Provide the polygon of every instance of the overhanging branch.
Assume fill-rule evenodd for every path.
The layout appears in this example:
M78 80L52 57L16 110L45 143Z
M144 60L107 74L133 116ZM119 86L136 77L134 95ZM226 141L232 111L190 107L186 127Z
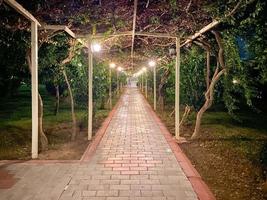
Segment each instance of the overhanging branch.
M226 14L225 15L222 19L217 20L213 20L212 22L201 29L191 36L188 37L188 39L186 39L186 41L181 44L181 48L182 47L191 42L206 32L210 30L218 25L225 19L234 15L240 6L243 1L244 0L240 0L230 12ZM249 3L253 2L255 0L253 0L250 2Z
M138 0L134 0L134 10L133 21L132 36L132 44L131 51L132 63L132 67L133 65L133 61L134 47L135 32L136 24L136 20L137 10L137 6Z

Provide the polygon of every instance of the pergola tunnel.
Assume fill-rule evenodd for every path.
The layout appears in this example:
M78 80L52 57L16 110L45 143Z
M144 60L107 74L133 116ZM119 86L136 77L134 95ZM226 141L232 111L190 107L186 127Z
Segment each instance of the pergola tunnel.
M174 88L175 93L174 95L175 103L174 107L175 121L175 137L178 141L180 138L180 86L180 39L179 37L156 34L155 35L151 34L150 37L167 38L174 40L175 47L174 52L175 50L175 81L174 85L175 89ZM158 89L157 80L157 60L160 62L161 58L159 58L155 60L151 60L147 62L147 66L153 69L153 79L152 77L153 83L151 85L153 92L153 107L156 112L157 108L158 94L159 93ZM141 92L143 92L145 97L148 98L148 68L144 66L132 76L137 77L139 87Z
M266 108L267 89L266 60L266 24L264 14L267 9L265 0L237 1L229 0L201 1L197 0L183 1L166 0L162 1L138 0L82 0L76 1L58 0L29 2L25 0L0 0L0 139L0 198L17 199L25 184L31 188L40 170L40 181L47 176L51 184L36 184L36 190L29 191L25 186L26 194L36 199L42 191L49 191L44 198L55 197L62 200L69 195L78 199L88 198L119 199L164 199L225 200L229 199L244 200L262 200L266 198L267 145ZM20 176L32 171L31 176ZM49 188L59 190L50 193Z
M25 17L31 21L31 74L32 96L32 158L38 158L38 147L39 123L43 122L39 120L40 110L39 112L40 107L38 103L39 94L38 89L38 26L41 26L37 19L36 19L26 10L19 4L15 1L6 0L6 2L17 11ZM108 38L103 34L81 36L77 37L68 27L59 25L46 25L42 26L40 30L45 30L62 31L66 32L69 36L75 39L83 46L87 48L88 58L88 140L92 140L93 114L93 54L99 52L101 49L101 45L96 42L104 38ZM140 36L160 38L166 38L175 40L176 57L175 66L175 127L175 135L176 139L179 139L179 80L180 72L179 74L180 66L180 41L179 37L165 34L157 33L137 33L135 31L127 33L120 33L113 35L113 33L107 37L122 37L133 36L132 45L132 51L131 56L133 56L134 46L134 35ZM109 80L110 84L109 89L109 97L110 107L112 104L111 69L116 67L115 63L110 63ZM147 63L154 67L154 108L156 111L156 101L157 96L156 91L156 64ZM63 61L63 65L64 64L71 61L72 57L68 57ZM123 69L121 67L117 67L118 72L117 77ZM121 87L118 81L118 76L117 78L117 92ZM75 116L73 116L74 126L76 126L76 121ZM68 81L66 77L66 73L63 73L66 79L68 87L69 85ZM72 96L72 92L69 86L70 95ZM74 111L74 104L72 107L72 114ZM138 71L134 76L139 75ZM136 20L134 16L134 25ZM134 62L132 58L132 64ZM135 14L136 16L136 9Z

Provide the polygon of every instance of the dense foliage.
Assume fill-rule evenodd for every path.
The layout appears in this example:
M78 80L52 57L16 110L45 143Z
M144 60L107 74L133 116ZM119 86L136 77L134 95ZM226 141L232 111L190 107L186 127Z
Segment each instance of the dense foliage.
M245 105L258 112L260 108L255 105L264 98L267 78L266 62L267 60L265 43L266 39L266 21L264 13L266 12L266 2L262 0L244 1L225 0L223 1L193 1L187 2L167 1L164 5L159 1L139 1L137 13L140 19L137 23L138 29L145 31L155 30L167 32L171 34L190 34L199 29L210 20L210 16L214 19L221 19L221 24L212 30L220 33L222 40L223 57L226 67L226 72L215 86L214 99L213 105L223 105L233 117L236 110ZM45 85L50 94L55 95L59 92L61 97L68 97L71 89L76 104L87 107L88 91L87 50L64 33L60 32L40 32L39 37L39 83ZM42 20L48 23L68 23L71 28L76 28L77 33L82 33L86 30L92 33L102 32L108 34L113 32L129 30L131 16L124 11L132 8L131 1L91 2L82 1L72 2L61 0L57 2L40 1L32 3L23 1L19 1ZM14 11L5 5L1 9L1 21L4 28L0 29L1 37L0 44L2 72L0 76L0 86L1 96L12 95L22 82L30 83L29 69L25 58L29 50L30 36L27 31L28 23L17 15L14 19L9 17ZM205 95L208 87L206 80L206 52L197 42L206 42L211 46L210 79L215 71L218 62L219 45L213 34L207 32L191 44L184 47L181 52L180 97L182 105L188 105L199 111L206 100ZM175 60L173 55L167 54L174 45L172 40L157 39L137 36L135 43L135 51L136 55L133 60L136 66L141 66L146 62L148 57L159 58L157 70L157 94L160 105L174 105L174 85L175 77L174 70ZM132 59L129 63L130 43L131 36L102 40L107 51L100 56L95 55L94 64L94 77L93 81L94 109L103 108L107 102L108 96L109 81L108 77L109 71L108 63L111 59L124 67L131 67ZM117 87L116 72L112 71L112 83L113 92ZM152 74L148 73L148 84L152 86ZM126 77L123 73L119 76L120 82L125 82ZM58 4L58 2L64 2L69 10ZM66 64L62 64L68 57L72 58ZM44 8L50 11L46 15L43 11ZM57 5L59 10L54 9L53 5ZM110 10L111 3L115 10ZM63 77L63 71L67 76ZM69 79L69 85L65 79ZM85 9L91 7L96 9Z
M265 98L266 92L263 88L266 87L266 57L267 55L265 43L266 39L266 26L264 14L266 10L266 3L263 1L255 1L247 5L245 3L240 5L240 12L225 20L218 29L221 33L224 51L224 58L227 72L215 87L215 105L224 105L228 112L237 119L235 112L246 105L256 112L266 108L256 105ZM206 87L205 79L206 73L206 53L199 45L192 44L192 46L186 47L181 51L180 97L181 103L192 106L196 111L204 104ZM165 71L170 71L164 85L163 90L166 105L174 105L175 62L173 59L168 64L164 63L160 63L158 74L158 85L163 84L159 82ZM215 16L219 16L223 17L224 13L230 12L227 9L236 5L235 1L217 1L207 7L208 12ZM211 46L211 77L217 65L216 60L218 51L216 42L213 34L207 34L205 39ZM152 82L152 76L150 76L149 82Z
M28 69L25 63L25 56L27 48L29 44L29 35L27 32L21 31L10 32L10 30L0 29L0 71L1 69L0 78L0 96L5 97L3 96L8 96L14 93L21 83L23 81L28 83L29 78Z

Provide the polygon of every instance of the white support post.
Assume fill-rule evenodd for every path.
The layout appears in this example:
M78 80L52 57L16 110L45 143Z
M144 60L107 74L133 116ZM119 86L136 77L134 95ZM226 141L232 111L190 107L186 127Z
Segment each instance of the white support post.
M119 71L117 69L117 95L119 95Z
M92 90L93 78L93 54L91 48L91 38L89 39L88 50L88 140L91 140L92 138L92 124L93 106L93 94Z
M112 109L112 71L111 70L113 69L109 68L109 99L110 109Z
M156 67L155 65L153 69L154 75L153 81L154 83L154 110L156 110Z
M179 113L180 99L179 100L180 94L180 90L179 86L180 80L180 38L177 37L176 40L176 55L175 72L175 138L178 140L180 136L180 129L179 125L180 121Z
M147 72L145 72L145 95L147 99L148 95L148 79L147 81L148 77Z
M143 93L144 89L144 83L143 78L144 76L142 72L141 77L141 81L142 79L141 86L141 90Z
M35 22L31 22L31 65L32 63L31 70L31 81L32 109L32 157L33 159L38 158L38 30L37 23Z

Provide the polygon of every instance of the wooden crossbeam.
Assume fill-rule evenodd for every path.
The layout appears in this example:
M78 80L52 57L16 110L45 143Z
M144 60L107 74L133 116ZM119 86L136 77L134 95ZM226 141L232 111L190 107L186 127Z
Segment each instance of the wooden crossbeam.
M167 38L171 38L176 39L177 36L167 34L163 33L156 33L142 32L136 32L135 35L142 36L152 37Z
M132 31L128 31L126 32L122 32L110 34L99 33L97 34L92 36L92 38L98 39L102 38L115 37L128 36L132 36ZM150 37L167 38L172 38L174 39L178 36L162 33L158 33L142 32L135 32L135 35L142 36ZM86 34L84 35L76 35L77 38L89 38L87 37L91 35Z
M134 8L133 21L132 36L132 40L131 53L132 63L132 67L133 69L133 65L134 59L133 61L134 57L133 59L134 51L134 46L135 34L136 24L137 12L137 8L138 0L134 0Z
M76 36L74 32L70 30L67 26L61 25L44 25L39 29L42 30L62 30L69 34L71 37L76 38Z
M92 38L97 38L95 39L99 38L112 37L128 36L131 36L132 35L132 31L125 31L127 32L122 32L110 34L105 34L101 33L93 35L92 34ZM88 35L77 35L83 38L88 37Z
M188 38L186 41L181 44L181 48L182 47L187 44L191 42L203 34L216 26L222 22L218 20L215 20L209 24L201 29L193 35L189 37Z
M4 2L5 2L10 6L13 8L19 13L32 22L38 23L37 24L38 26L42 26L41 25L35 17L28 11L22 6L14 0L4 0Z
M76 38L76 37L75 33L66 26L65 25L64 31L68 33L71 37Z
M186 41L181 44L181 47L191 42L196 39L203 34L208 31L215 27L221 23L222 23L223 20L234 15L238 9L241 5L243 1L244 0L239 0L239 1L231 11L226 14L225 15L222 19L212 21L212 22L201 29L191 36L189 37L188 38ZM254 0L252 0L247 3L247 5L248 5L254 2Z
M42 30L46 29L49 30L64 30L65 29L65 25L44 25L39 29Z
M89 48L89 47L88 43L87 43L80 39L77 39L77 41L85 47Z

